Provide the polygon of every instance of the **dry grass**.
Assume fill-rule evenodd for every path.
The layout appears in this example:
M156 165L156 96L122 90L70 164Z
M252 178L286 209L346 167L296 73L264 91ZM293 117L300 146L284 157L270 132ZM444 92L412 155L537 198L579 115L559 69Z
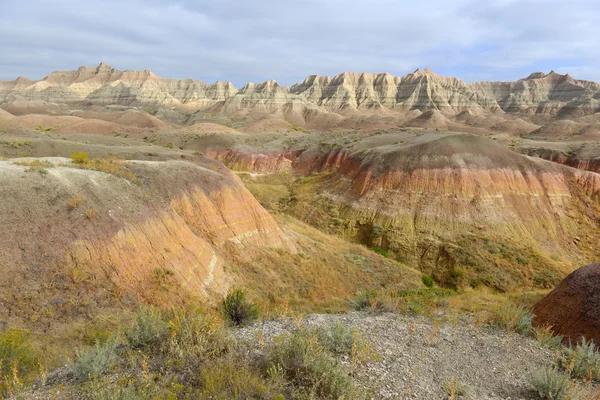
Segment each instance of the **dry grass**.
M63 166L72 167L82 169L98 171L117 176L119 177L135 183L138 182L138 178L129 168L133 165L129 162L117 159L94 159L87 162L84 161L71 163Z

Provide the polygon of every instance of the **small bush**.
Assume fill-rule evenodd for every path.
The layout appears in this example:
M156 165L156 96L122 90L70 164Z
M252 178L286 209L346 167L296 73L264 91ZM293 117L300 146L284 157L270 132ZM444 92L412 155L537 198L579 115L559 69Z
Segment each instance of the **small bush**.
M205 399L221 399L225 400L234 399L275 399L278 393L278 382L273 379L266 378L259 372L242 362L228 358L212 363L201 369L200 378L201 393L200 398Z
M137 312L135 318L131 327L124 332L126 338L131 347L136 348L144 348L149 346L156 345L163 341L168 336L168 324L163 320L161 311L153 307L147 308L143 307Z
M169 336L169 340L167 346L168 353L173 357L189 364L197 365L209 358L225 354L231 346L231 343L224 331L222 326L216 318L204 315L198 310L176 310L171 312L168 320Z
M556 370L547 366L535 371L529 378L529 382L542 399L551 400L564 400L568 399L571 388L571 382L568 374Z
M96 377L105 372L114 365L118 363L119 355L117 350L118 342L118 336L114 336L103 344L98 341L93 348L86 350L76 350L76 357L72 364L72 368L75 375L79 379L88 377L89 378Z
M25 172L37 172L41 174L42 175L46 175L49 173L48 169L45 168L40 166L31 166L27 168L26 167Z
M351 399L358 398L358 392L349 374L349 370L334 359L318 341L317 336L307 332L299 331L290 336L284 336L276 338L274 346L270 349L269 356L270 371L280 371L286 381L292 385L300 398L339 399Z
M90 159L88 154L83 152L76 152L70 155L70 157L72 162L76 164L84 164L89 163Z
M433 278L429 275L423 275L422 278L422 282L426 287L431 288L434 286L434 282Z
M510 304L512 303L507 303L506 305L497 309L491 321L494 325L505 328L508 330L524 335L529 334L532 328L533 314L528 310L523 307Z
M563 336L559 335L554 335L554 334L549 326L541 328L536 328L534 331L535 336L540 346L548 347L553 349L557 349L561 347Z
M16 328L10 328L0 335L0 376L3 377L14 374L14 368L19 376L23 376L31 372L35 367L36 359L38 354L34 349L31 343L31 333L27 330Z
M340 322L335 324L327 329L323 328L319 328L315 332L318 338L319 343L332 353L339 355L348 355L351 353L355 340L355 330L351 328L346 324Z
M77 209L80 205L82 203L83 199L81 196L76 196L70 200L67 204L68 205L70 209Z
M92 219L97 213L98 212L94 209L89 209L86 213L87 220L88 219Z
M258 307L247 299L246 292L242 289L235 289L226 296L222 302L222 313L224 318L231 324L237 326L243 326L257 319L259 312Z
M445 382L443 386L444 392L446 393L448 400L454 400L458 397L465 395L465 387L455 376L453 378Z
M593 341L587 341L584 337L576 346L575 348L569 347L564 348L557 362L558 366L572 377L574 378L581 379L600 380L600 354Z
M386 308L377 291L373 290L361 290L355 295L354 299L350 301L354 308L359 311L368 309L373 310L380 311L384 311Z

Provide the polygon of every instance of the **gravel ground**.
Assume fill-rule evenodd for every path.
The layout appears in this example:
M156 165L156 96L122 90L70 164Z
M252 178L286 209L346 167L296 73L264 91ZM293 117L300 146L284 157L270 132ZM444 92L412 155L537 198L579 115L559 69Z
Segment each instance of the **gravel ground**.
M391 314L375 314L357 312L343 315L312 315L298 322L290 319L267 321L237 331L235 335L240 339L247 341L255 349L260 349L259 340L267 344L276 336L294 331L300 325L304 328L325 327L341 321L359 329L373 345L374 349L381 357L380 361L359 368L356 378L358 384L368 389L374 399L445 399L449 397L444 390L445 383L455 380L464 386L464 393L459 399L534 399L539 398L527 383L527 376L536 369L553 360L553 352L539 346L536 340L489 327L477 327L465 320L437 325L423 317L408 317Z

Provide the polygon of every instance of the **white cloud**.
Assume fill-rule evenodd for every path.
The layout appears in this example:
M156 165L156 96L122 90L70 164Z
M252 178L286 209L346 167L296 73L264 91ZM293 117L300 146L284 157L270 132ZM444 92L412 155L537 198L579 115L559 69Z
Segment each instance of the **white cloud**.
M313 73L332 75L344 71L365 71L404 74L418 67L427 67L468 80L479 76L499 80L517 79L534 70L565 70L569 66L578 66L568 72L577 77L579 71L588 79L600 80L600 49L596 43L596 27L600 25L600 4L595 0L573 0L569 2L554 0L497 0L485 2L471 0L415 2L399 2L395 0L257 0L250 2L239 0L106 0L97 2L34 0L3 0L0 4L0 79L12 79L18 75L40 78L54 69L70 69L103 61L122 69L150 69L165 77L232 80L239 86L248 80L259 81L273 78L287 85Z

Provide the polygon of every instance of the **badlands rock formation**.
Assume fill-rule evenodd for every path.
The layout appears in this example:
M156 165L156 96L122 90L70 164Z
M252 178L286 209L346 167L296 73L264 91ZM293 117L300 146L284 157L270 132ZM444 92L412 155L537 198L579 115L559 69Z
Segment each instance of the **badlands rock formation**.
M41 172L28 171L27 160L0 161L1 212L0 227L0 265L4 278L0 291L6 302L0 305L0 315L13 323L43 319L43 311L50 308L56 313L73 315L87 312L81 303L101 305L99 298L107 302L116 301L123 295L165 305L204 296L208 293L225 294L231 282L223 268L226 261L241 257L247 261L264 249L275 248L294 253L296 248L271 217L234 176L220 163L207 159L194 163L179 161L158 162L138 161L121 165L120 169L111 169L110 163L104 165L107 171L117 171L117 175L94 170L84 170L73 167L66 158L45 159L56 165ZM93 302L77 294L97 287ZM112 296L103 295L98 287L104 287ZM31 300L20 299L29 295Z
M343 236L365 244L390 250L435 276L440 282L451 284L458 275L467 280L476 276L480 282L505 290L517 284L551 286L554 278L570 272L569 267L551 260L549 254L580 262L593 254L599 235L596 211L600 202L600 175L581 171L538 159L517 154L490 140L467 134L429 134L399 140L399 135L374 135L351 146L326 150L322 148L309 149L294 159L293 166L296 171L306 174L326 172L330 174L322 188L329 208L335 208L330 224Z
M571 115L579 116L600 111L600 85L594 82L576 80L568 75L535 73L516 82L481 82L469 84L455 78L439 76L427 69L398 77L385 73L377 74L345 72L334 77L309 76L301 83L286 88L271 80L259 84L249 83L239 90L229 82L216 82L212 84L190 79L178 80L160 78L149 71L120 71L102 63L96 67L81 67L74 71L56 71L36 82L20 77L12 81L0 82L0 103L4 109L17 109L24 100L50 105L73 104L156 106L194 110L209 110L227 113L260 112L277 112L303 123L322 118L329 113L344 114L357 111L381 112L436 109L446 113L458 113L466 110L483 111L495 113L516 112L527 114Z
M574 343L584 337L588 340L592 340L596 343L600 343L600 263L594 263L581 268L571 274L546 297L536 304L533 311L535 315L534 324L540 327L550 326L556 334L564 335L566 341Z

